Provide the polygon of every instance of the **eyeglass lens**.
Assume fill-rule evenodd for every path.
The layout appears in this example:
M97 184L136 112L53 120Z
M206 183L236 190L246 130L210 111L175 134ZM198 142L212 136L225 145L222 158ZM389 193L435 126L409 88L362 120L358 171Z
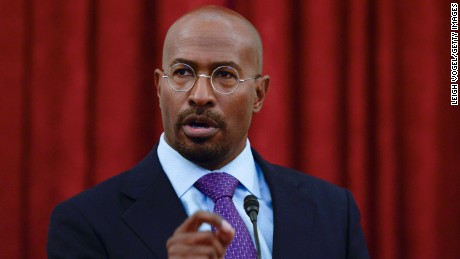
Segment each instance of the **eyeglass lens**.
M197 77L194 71L190 66L186 64L179 63L174 65L170 68L170 72L168 76L168 82L170 86L179 91L187 91L194 86L197 79ZM237 71L233 68L228 66L222 66L215 69L211 75L211 82L216 91L223 93L229 93L233 91L238 85L239 81L239 75Z

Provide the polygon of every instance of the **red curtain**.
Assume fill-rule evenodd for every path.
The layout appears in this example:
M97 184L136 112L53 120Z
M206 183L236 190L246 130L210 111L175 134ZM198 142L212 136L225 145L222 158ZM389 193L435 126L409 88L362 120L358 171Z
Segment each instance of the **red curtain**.
M160 65L164 34L173 21L185 12L203 4L225 5L236 10L253 22L260 31L264 44L264 73L271 75L271 86L263 111L255 116L250 134L251 143L270 161L299 169L352 190L361 209L364 228L372 258L456 258L460 239L460 187L460 107L450 105L450 1L364 0L281 1L277 0L191 1L172 0L102 1L19 0L0 2L0 88L0 131L0 203L3 209L0 215L0 258L44 258L48 222L51 210L59 202L136 164L154 144L163 130L153 80L154 69Z

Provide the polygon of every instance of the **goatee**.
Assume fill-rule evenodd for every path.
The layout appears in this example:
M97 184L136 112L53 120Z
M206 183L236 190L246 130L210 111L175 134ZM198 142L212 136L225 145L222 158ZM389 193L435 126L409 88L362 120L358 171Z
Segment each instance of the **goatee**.
M175 149L185 158L190 161L200 165L207 164L211 164L224 159L230 148L225 146L221 143L209 143L207 138L189 138L193 143L177 140L173 144ZM203 116L217 124L219 129L224 130L227 126L223 116L206 108L196 107L192 107L180 113L176 122L176 129L179 130L183 126L183 122L188 116L195 115Z

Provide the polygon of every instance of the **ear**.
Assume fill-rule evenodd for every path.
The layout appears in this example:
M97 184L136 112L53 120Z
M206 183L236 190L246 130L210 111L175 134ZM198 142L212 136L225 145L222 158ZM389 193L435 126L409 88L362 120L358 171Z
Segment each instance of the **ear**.
M267 74L266 75L257 81L261 81L256 85L255 91L256 89L256 94L254 100L253 107L253 111L254 113L258 113L261 109L266 95L268 91L269 86L270 78Z
M159 69L155 69L155 74L154 72L155 80L155 85L157 89L157 94L158 98L160 98L160 94L161 88L160 80L162 79L163 72Z

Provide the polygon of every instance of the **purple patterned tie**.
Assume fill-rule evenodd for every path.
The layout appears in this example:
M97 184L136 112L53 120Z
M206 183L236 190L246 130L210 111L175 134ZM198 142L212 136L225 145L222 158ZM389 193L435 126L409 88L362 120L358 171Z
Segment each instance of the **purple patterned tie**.
M194 185L199 190L215 202L214 213L215 213L221 216L231 224L235 230L235 236L227 250L225 256L226 259L255 259L257 256L256 250L249 233L232 200L235 190L239 182L236 178L226 173L208 173L199 179ZM212 229L215 233L216 229L213 225Z

